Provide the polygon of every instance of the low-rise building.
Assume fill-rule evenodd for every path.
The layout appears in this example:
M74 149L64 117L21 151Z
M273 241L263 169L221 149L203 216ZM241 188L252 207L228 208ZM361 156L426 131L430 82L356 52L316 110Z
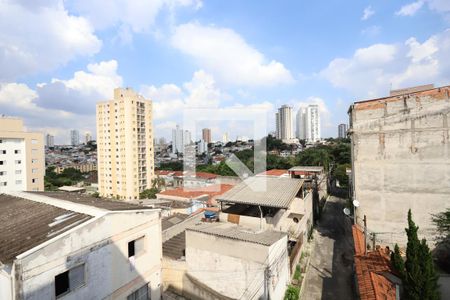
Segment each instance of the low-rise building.
M150 209L133 204L96 198L80 194L54 192L36 193L15 192L10 195L0 194L0 220L2 227L0 234L0 299L74 299L159 299L161 295L161 220L159 210Z
M55 167L55 173L59 174L63 172L65 169L72 168L78 170L83 173L89 173L87 172L97 171L97 164L91 163L87 163L85 164L74 164L62 166L59 166Z

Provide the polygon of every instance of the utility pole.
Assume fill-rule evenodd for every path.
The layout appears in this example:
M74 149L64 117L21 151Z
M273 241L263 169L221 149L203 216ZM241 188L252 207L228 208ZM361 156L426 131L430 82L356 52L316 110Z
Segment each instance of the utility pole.
M372 235L372 250L375 250L376 244L376 233L374 232L370 235Z
M364 243L365 251L365 255L367 255L367 221L366 216L365 214L363 219L364 225Z

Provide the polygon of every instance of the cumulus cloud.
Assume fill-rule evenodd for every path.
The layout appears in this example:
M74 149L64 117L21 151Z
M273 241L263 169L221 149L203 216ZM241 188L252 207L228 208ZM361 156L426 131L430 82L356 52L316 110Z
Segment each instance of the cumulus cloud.
M92 55L100 50L102 43L96 36L90 23L83 17L71 15L66 11L60 1L37 1L28 6L29 2L4 0L0 2L0 82L12 81L19 77L44 71L52 70L70 61L79 56Z
M344 88L358 97L374 97L386 95L392 86L393 89L422 84L433 83L438 85L447 84L450 80L450 63L447 59L450 55L450 29L435 35L422 42L413 37L400 44L377 44L356 50L353 56L349 58L337 58L330 62L327 68L321 71L321 75L328 80L336 87Z
M192 57L200 66L208 72L214 75L217 79L226 83L241 86L258 86L275 85L289 83L294 81L290 71L280 62L274 60L268 61L262 53L250 45L238 34L231 29L212 26L204 26L198 23L187 23L177 27L171 39L171 44L182 52Z
M365 8L363 12L363 17L362 15L361 20L365 21L366 20L367 20L372 16L376 13L375 12L372 8L373 7L369 6Z
M416 14L424 4L424 1L420 0L415 2L402 6L399 11L396 12L396 15L405 16L412 16Z

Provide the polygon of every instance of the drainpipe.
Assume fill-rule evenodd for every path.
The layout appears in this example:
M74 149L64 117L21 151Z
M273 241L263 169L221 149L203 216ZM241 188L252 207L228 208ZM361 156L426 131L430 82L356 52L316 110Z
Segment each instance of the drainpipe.
M258 206L258 207L260 211L260 229L262 232L263 228L261 227L263 227L262 223L263 215L262 211L261 206Z

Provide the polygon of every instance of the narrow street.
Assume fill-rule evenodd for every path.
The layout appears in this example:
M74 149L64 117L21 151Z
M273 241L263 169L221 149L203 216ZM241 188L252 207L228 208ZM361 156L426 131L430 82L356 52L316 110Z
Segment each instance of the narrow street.
M350 300L354 299L352 287L353 283L352 276L353 244L351 230L351 221L342 213L345 206L345 200L331 196L326 204L320 221L314 232L312 252L308 269L306 274L304 287L301 293L300 299L304 300L329 299Z

